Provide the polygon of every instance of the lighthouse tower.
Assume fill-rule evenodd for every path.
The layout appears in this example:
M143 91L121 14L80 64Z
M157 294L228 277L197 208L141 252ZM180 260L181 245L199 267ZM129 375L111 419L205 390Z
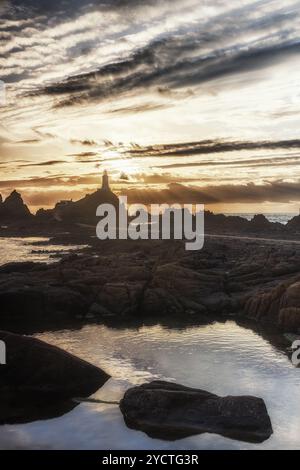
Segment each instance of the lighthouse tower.
M106 191L110 191L109 183L109 179L108 174L106 170L104 170L102 177L102 190Z

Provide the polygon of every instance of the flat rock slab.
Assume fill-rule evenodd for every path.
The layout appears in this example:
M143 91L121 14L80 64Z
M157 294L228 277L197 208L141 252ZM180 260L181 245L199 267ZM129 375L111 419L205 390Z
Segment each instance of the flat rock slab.
M119 405L127 426L134 429L143 431L151 437L167 440L174 440L202 433L214 433L238 440L260 443L268 439L273 432L271 422L263 399L252 396L234 396L220 397L204 390L189 388L178 384L161 381L154 381L148 384L144 384L127 390Z

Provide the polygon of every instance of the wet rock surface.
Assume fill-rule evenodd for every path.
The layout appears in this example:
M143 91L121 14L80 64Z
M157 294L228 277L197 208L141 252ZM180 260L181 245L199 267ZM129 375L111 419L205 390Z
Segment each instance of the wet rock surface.
M57 322L66 320L114 317L118 319L127 318L174 317L179 316L185 319L192 317L205 320L212 320L219 316L237 315L263 323L269 323L284 330L297 332L300 327L299 315L300 301L300 245L262 242L254 240L230 239L216 240L208 237L201 251L186 251L181 241L122 241L114 240L105 242L95 241L89 253L74 254L63 257L61 261L48 265L41 263L15 263L0 267L0 326L4 327L6 320L23 319L35 326L51 319Z
M0 368L0 423L13 423L30 421L50 417L58 416L72 409L75 405L71 398L80 396L87 397L99 389L111 377L102 370L56 347L34 338L14 334L4 331L0 331L0 340L6 344L6 364L2 364Z
M128 390L121 401L120 407L127 425L131 428L143 431L151 437L169 440L174 440L206 432L219 434L226 437L249 442L262 442L270 437L273 431L270 419L264 401L260 398L249 396L233 396L221 397L200 389L195 389L172 383L161 381L155 381Z

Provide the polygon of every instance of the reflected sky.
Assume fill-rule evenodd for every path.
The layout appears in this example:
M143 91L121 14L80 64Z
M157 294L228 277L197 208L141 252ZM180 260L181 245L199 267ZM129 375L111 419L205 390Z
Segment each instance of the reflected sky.
M268 342L252 331L229 321L224 324L217 323L212 325L175 329L158 326L146 326L135 329L114 329L98 325L88 325L77 331L62 330L58 332L38 334L38 337L63 348L103 368L113 376L94 396L101 399L118 400L127 388L132 385L159 378L170 380L189 386L201 388L220 395L255 395L264 398L272 422L274 433L270 439L261 444L247 444L214 435L205 434L169 443L150 438L141 432L130 430L125 425L121 414L116 406L91 403L83 403L69 413L59 418L26 424L4 426L0 428L0 448L10 448L101 449L193 449L300 448L300 406L298 396L300 381L300 370L295 368L284 354L276 349Z

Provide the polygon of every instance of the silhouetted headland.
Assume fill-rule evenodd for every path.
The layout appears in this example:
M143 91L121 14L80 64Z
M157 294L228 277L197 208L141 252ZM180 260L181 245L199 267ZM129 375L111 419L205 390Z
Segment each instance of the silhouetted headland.
M95 227L100 218L95 216L97 208L100 204L107 203L112 204L118 211L119 201L117 196L110 188L106 171L102 178L102 186L95 192L88 194L78 201L66 200L58 202L53 209L40 209L33 216L23 200L21 194L14 190L3 202L0 195L0 236L21 236L25 234L40 234L52 236L68 229L71 236L78 232L78 224ZM221 214L215 214L209 211L205 211L205 233L254 235L272 238L294 238L300 235L300 215L294 217L285 225L278 223L270 222L263 214L257 214L250 220L237 216L229 216ZM88 236L88 228L85 235Z

